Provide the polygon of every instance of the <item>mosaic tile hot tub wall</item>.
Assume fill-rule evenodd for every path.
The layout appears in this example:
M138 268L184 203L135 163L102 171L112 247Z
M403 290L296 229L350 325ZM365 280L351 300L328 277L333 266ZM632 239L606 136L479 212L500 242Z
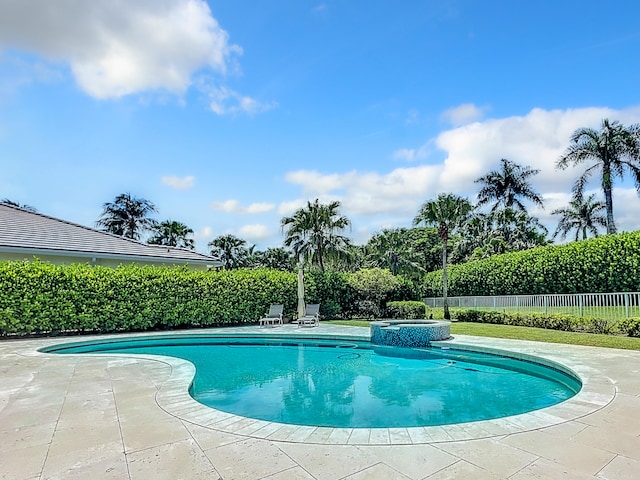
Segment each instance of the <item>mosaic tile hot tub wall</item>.
M401 321L382 321L370 323L371 342L377 345L381 345L405 347L419 347L428 346L431 341L445 340L450 338L450 322L445 322L425 321L421 322Z

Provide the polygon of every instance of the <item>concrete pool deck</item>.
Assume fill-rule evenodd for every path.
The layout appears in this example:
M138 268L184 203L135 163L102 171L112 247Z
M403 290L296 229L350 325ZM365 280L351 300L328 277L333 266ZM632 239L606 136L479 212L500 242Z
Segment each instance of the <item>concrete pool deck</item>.
M50 345L105 337L73 337L0 341L0 479L219 479L350 479L561 479L640 479L640 352L457 335L451 343L509 350L562 363L582 376L584 389L570 401L537 412L489 421L413 429L336 429L292 426L258 421L219 412L196 403L186 391L194 371L190 363L163 357L138 358L109 355L62 355L39 353L37 349ZM369 329L326 325L306 330L287 325L274 328L247 327L169 332L165 335L201 333L216 334L307 335L344 338L369 336Z

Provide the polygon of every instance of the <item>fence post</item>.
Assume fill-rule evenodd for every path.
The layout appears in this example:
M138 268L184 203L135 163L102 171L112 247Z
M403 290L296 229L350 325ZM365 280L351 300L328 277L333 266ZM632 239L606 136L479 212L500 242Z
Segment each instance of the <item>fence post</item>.
M516 312L520 311L519 310L519 297L517 296L515 297L516 307Z
M544 313L547 314L548 312L548 299L547 295L544 295L543 297L544 309Z
M579 297L579 316L583 317L583 296L582 293Z
M625 317L628 318L629 318L629 294L625 292L624 297L625 313Z

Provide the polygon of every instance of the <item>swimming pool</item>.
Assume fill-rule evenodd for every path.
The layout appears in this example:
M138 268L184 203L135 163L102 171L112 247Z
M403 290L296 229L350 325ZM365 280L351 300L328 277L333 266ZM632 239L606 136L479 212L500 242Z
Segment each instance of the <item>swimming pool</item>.
M215 409L241 416L286 424L357 428L404 427L440 425L491 419L528 412L559 403L575 395L581 388L580 381L569 372L553 366L517 360L506 355L489 355L457 349L377 347L363 341L342 342L309 338L262 338L256 337L220 338L204 336L122 338L112 341L68 344L49 347L43 351L62 353L104 353L161 355L182 358L194 364L197 371L189 391L194 399Z

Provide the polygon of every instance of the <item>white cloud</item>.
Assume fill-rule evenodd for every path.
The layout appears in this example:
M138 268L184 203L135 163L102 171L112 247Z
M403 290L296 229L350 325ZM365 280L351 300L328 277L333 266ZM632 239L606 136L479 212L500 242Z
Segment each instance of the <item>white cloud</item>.
M449 123L455 127L461 126L473 122L477 121L483 118L485 113L488 109L488 107L478 107L472 103L467 103L445 110L441 115L441 119Z
M306 200L302 199L296 199L292 201L281 202L278 208L277 213L282 216L290 216L296 211L306 205Z
M614 188L612 193L613 197L613 207L614 219L618 232L627 231L634 231L640 229L638 213L640 209L640 197L634 188Z
M175 176L162 176L161 180L163 184L168 186L177 190L181 190L190 188L194 186L195 182L195 176L187 176L182 178Z
M213 202L210 204L210 208L216 211L220 211L228 213L243 214L257 214L269 212L275 208L275 204L265 203L253 203L248 206L244 206L234 199L223 201L224 202Z
M339 200L342 205L342 213L350 217L363 216L388 219L392 217L397 219L396 225L408 225L423 202L442 192L451 192L467 196L474 202L478 187L474 180L499 166L499 159L506 158L520 164L540 169L540 173L531 179L535 189L541 193L547 205L544 210L530 209L553 231L558 219L550 215L551 210L568 204L571 188L581 169L556 170L555 163L569 145L571 134L578 128L590 126L598 129L602 118L617 119L626 125L640 122L640 106L618 111L605 108L591 108L547 111L535 108L526 115L484 121L444 131L418 149L405 151L432 151L434 143L440 151L445 153L445 160L431 165L424 164L395 169L387 173L350 171L343 173L321 173L314 170L289 172L285 177L288 182L300 186L304 194L324 200ZM620 229L639 228L636 211L640 203L634 189L616 191L622 200L614 200L615 215ZM278 213L288 215L305 204L305 200L298 199L279 205ZM599 185L595 182L589 188L597 189Z
M345 174L322 174L316 171L309 171L301 170L287 173L285 178L288 182L301 185L304 192L315 196L324 194L336 190L342 189L349 184L350 179L360 175L355 171Z
M392 155L392 160L403 160L409 162L413 162L419 160L423 160L427 158L429 153L432 149L432 145L430 141L429 143L423 145L417 149L413 148L414 149L403 148L396 150Z
M242 112L251 115L261 113L277 107L277 103L274 102L269 104L263 103L247 96L244 96L226 87L222 86L207 89L210 103L210 109L218 115L233 114Z
M58 0L41 2L17 1L0 3L0 48L12 48L31 52L53 61L67 63L79 87L90 95L99 99L115 98L148 90L164 90L180 95L191 85L191 75L205 67L224 75L233 61L233 55L241 53L241 49L229 43L229 36L212 15L207 3L202 0L137 0L133 2L126 0Z
M213 234L213 230L210 226L206 226L199 230L194 233L194 238L197 239L206 239L210 238Z
M298 171L287 174L285 178L291 183L301 185L304 192L314 195L324 201L339 198L346 213L357 215L370 215L393 212L397 213L402 212L406 213L413 210L419 202L436 189L440 167L436 166L423 165L412 168L398 168L387 174L380 174L373 172L361 173L354 171L343 174L334 174L324 175L314 171Z
M496 168L500 159L505 158L522 165L526 165L540 170L539 174L532 178L533 187L550 192L569 191L580 169L569 168L563 171L555 169L556 161L569 145L571 134L578 128L589 126L598 128L602 118L615 118L626 124L637 122L640 118L640 108L636 107L623 111L616 111L605 108L591 108L560 110L533 109L527 115L488 120L442 132L435 140L437 147L447 153L440 181L443 190L458 192L475 192L478 186L473 183L475 179Z
M613 205L614 219L618 232L627 231L634 231L640 229L637 212L640 206L640 197L635 188L615 187L613 190ZM549 234L552 235L558 223L560 216L550 214L553 210L567 207L572 198L571 192L561 192L547 193L542 196L545 204L545 209L541 209L536 206L529 209L530 213L538 218L549 230ZM601 189L597 188L593 188L585 191L585 196L595 194L596 200L604 202L604 197ZM605 228L599 228L599 232L605 234Z
M273 235L265 225L259 224L251 224L249 225L244 225L238 229L238 236L241 238L245 238L253 242L258 241L262 241L269 238Z

